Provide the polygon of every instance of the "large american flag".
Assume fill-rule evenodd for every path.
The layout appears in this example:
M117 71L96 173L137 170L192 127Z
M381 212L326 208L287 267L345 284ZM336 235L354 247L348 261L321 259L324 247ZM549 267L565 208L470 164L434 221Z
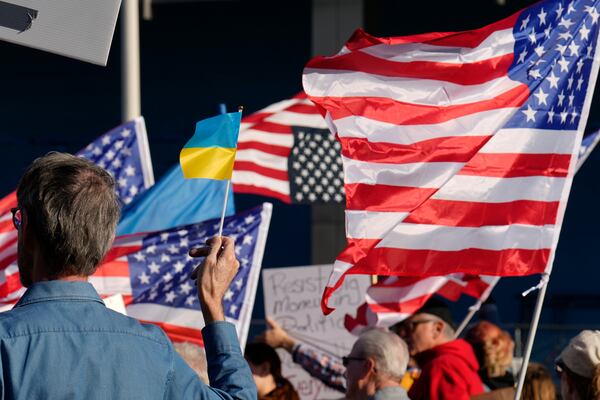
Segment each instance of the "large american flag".
M599 19L598 0L542 1L497 23L469 32L424 34L406 37L376 38L359 29L337 56L316 58L307 63L303 79L305 92L326 114L326 120L341 142L345 176L347 247L337 258L322 303L325 313L330 311L326 301L347 273L419 276L444 275L455 272L492 275L525 275L550 271L598 70L597 44Z
M140 194L154 184L154 179L145 123L143 117L139 117L107 132L99 137L77 154L86 158L108 171L115 179L117 183L116 190L118 197L123 204L128 204L135 196ZM17 262L17 231L13 228L11 208L17 207L16 190L0 200L0 304L0 310L12 307L13 303L21 296L23 289L20 283Z
M476 276L456 273L445 276L426 277L422 278L387 276L367 289L364 303L357 308L356 316L346 315L344 321L345 329L354 334L360 334L366 327L381 326L389 327L411 316L427 302L435 293L451 301L456 301L463 294L473 297L483 302L488 298L500 277L486 276Z
M190 248L204 246L207 239L217 235L220 219L200 223L183 226L159 232L134 234L118 237L103 263L89 280L100 294L106 296L121 294L124 298L127 314L132 317L161 326L173 341L188 341L202 344L201 333L204 323L198 300L197 289L189 276L201 260L188 256ZM263 205L225 219L222 235L232 237L236 244L236 256L240 264L240 268L224 298L223 302L226 319L235 324L243 349L248 332L272 210L270 202Z
M236 158L232 180L234 193L256 194L276 198L287 203L341 203L345 200L343 182L343 169L340 154L340 145L329 131L324 120L313 103L306 99L305 93L300 93L293 98L275 103L255 113L243 118L240 129Z

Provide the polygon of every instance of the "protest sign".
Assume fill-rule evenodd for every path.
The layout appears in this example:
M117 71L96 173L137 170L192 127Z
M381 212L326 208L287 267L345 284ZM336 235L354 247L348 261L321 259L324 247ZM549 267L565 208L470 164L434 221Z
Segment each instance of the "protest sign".
M332 302L336 307L336 311L326 317L322 312L320 306L320 299L332 266L328 265L264 269L262 273L266 315L272 317L298 341L340 357L348 354L356 338L344 328L344 314L355 311L364 300L364 296L371 279L367 276L353 276L346 279L343 286L334 296ZM343 394L328 387L316 379L312 378L298 365L294 364L289 353L279 350L282 361L282 372L292 383L298 392L302 400L331 399L340 399Z

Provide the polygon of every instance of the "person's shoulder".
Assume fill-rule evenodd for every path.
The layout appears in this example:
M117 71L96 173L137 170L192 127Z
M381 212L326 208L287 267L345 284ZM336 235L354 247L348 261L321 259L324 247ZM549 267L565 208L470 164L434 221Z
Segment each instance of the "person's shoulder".
M142 339L153 341L162 346L170 346L171 342L161 328L155 325L148 323L143 323L134 318L106 308L106 316L110 323L106 326L117 333L121 333L139 337Z

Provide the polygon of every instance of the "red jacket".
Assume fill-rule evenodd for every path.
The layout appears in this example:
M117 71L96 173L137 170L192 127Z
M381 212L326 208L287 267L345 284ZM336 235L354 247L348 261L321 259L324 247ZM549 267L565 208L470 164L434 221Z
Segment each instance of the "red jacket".
M472 348L467 342L461 339L457 339L418 354L414 357L422 370L420 376L410 389L409 396L411 400L469 400L472 395L483 393L484 389L478 373L479 365Z

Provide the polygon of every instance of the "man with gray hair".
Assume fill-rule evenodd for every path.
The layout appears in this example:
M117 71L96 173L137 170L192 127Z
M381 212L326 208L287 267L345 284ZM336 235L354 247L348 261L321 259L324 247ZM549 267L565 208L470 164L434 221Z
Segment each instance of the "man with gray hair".
M360 335L348 356L343 357L343 363L346 368L347 389L345 397L349 400L365 400L369 399L380 400L407 400L408 396L400 384L406 371L409 356L407 346L402 339L395 334L382 329L370 329Z
M211 239L208 247L190 250L190 255L206 257L191 275L198 287L198 294L205 324L202 334L207 355L209 375L213 388L205 385L174 350L167 336L156 326L144 325L133 319L107 309L95 290L87 281L111 246L119 216L119 206L114 190L114 180L106 171L84 159L61 153L51 153L32 162L22 177L17 190L18 207L13 209L13 223L18 232L18 265L21 282L27 289L12 311L0 314L0 346L2 350L0 384L3 399L230 399L256 400L256 389L249 368L242 355L234 326L224 320L222 299L240 265L235 258L234 243L230 238L218 237Z

